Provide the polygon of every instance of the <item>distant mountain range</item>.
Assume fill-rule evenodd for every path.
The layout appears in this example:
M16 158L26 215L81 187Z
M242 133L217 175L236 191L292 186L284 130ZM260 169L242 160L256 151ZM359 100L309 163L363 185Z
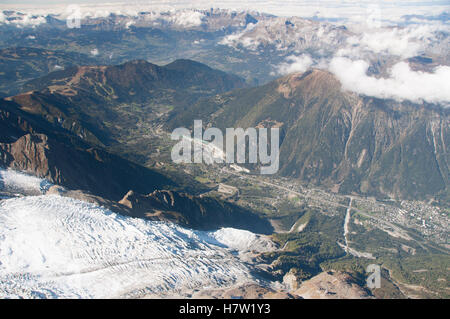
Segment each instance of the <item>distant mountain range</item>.
M76 65L83 65L96 64L97 60L86 55L75 52L55 51L36 48L16 47L0 50L0 90L6 95L14 95L18 93L22 90L22 86L28 81L46 75L51 72Z
M370 64L370 72L377 74L385 74L392 65L400 61L417 56L428 58L441 65L448 65L449 55L449 43L448 30L431 26L417 29L406 27L393 28L384 26L372 34L365 29L352 28L341 24L296 17L277 17L273 15L254 12L223 10L213 10L187 10L167 12L139 12L134 15L112 13L108 16L86 17L81 21L81 28L73 29L68 28L63 16L51 15L25 15L18 12L4 12L7 23L0 23L0 48L23 47L80 55L80 61L74 65L86 65L82 60L93 59L97 62L91 64L114 65L137 59L148 60L158 64L165 64L177 59L189 59L201 62L215 68L241 76L251 85L263 84L280 76L280 67L288 58L308 54L316 63L320 64L336 55L367 60ZM431 65L424 65L428 71L432 70ZM62 58L59 65L66 66ZM67 57L68 63L72 57Z

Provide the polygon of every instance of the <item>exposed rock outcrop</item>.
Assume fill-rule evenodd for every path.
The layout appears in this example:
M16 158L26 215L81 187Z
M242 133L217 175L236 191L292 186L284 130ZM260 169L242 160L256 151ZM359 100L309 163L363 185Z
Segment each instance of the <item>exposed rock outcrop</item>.
M323 272L312 278L302 283L300 287L293 292L293 294L300 296L306 299L363 299L372 298L364 288L363 289L349 273L339 272L327 271L329 272Z
M147 193L159 188L163 188L174 184L171 180L158 173L125 160L101 149L92 147L85 149L62 143L43 134L26 134L12 143L0 143L0 165L6 167L31 173L39 177L45 178L53 183L64 186L70 189L80 189L111 200L118 200L130 189L135 189L140 192Z
M205 299L213 298L228 299L234 298L235 299L301 299L301 297L288 293L287 292L266 287L256 284L245 284L226 289L209 289L203 290L196 292L192 295L192 298Z

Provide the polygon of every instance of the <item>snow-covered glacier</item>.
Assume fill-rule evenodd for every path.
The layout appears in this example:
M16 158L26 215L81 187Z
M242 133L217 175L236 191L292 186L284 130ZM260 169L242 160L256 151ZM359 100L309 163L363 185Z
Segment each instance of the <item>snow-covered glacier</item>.
M122 216L102 207L59 195L36 195L4 199L0 201L0 298L109 298L132 297L188 297L193 290L233 286L238 283L258 281L251 275L251 267L244 263L234 251L248 248L266 250L271 248L270 241L264 237L246 231L226 228L213 232L194 231L169 223L150 221ZM41 182L21 176L28 185L40 190Z

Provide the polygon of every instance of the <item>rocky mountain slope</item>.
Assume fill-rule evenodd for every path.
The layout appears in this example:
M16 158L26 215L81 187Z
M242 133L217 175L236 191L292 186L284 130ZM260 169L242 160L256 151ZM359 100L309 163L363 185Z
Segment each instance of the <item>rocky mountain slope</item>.
M239 77L211 68L206 65L190 60L177 60L164 66L159 66L143 60L136 60L115 66L89 66L75 67L53 72L43 77L30 81L24 86L24 90L39 90L47 87L50 92L69 96L86 95L89 88L94 94L107 99L130 102L140 102L144 101L154 94L158 89L211 91L215 93L219 93L244 86L244 81Z
M449 143L449 110L425 104L421 105L366 97L343 91L339 82L332 74L321 70L313 70L303 73L291 74L260 87L239 90L202 101L182 112L173 112L168 124L169 128L192 125L194 119L203 119L204 125L212 125L223 129L227 127L281 127L280 164L280 174L298 178L307 183L325 186L333 191L405 198L421 198L448 191L449 181L449 154L447 150Z
M69 131L92 143L99 144L107 144L112 142L112 135L117 133L119 127L123 122L127 126L136 124L132 118L125 117L112 107L127 103L127 105L144 104L150 107L155 104L173 107L194 103L198 98L246 86L241 78L212 69L205 65L190 60L179 60L162 67L143 61L133 61L117 66L91 66L73 67L51 73L44 77L31 81L25 86L29 92L10 97L0 103L13 102L12 108L21 109L54 125Z
M367 292L349 274L338 272L323 272L318 275L302 283L293 293L307 299L366 299L371 298Z

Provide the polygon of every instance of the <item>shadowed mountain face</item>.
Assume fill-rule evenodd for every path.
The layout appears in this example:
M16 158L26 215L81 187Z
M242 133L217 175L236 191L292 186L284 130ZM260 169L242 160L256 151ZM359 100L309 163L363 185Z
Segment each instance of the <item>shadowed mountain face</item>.
M174 186L175 183L159 173L124 160L103 150L94 148L82 149L56 141L42 134L32 135L28 134L20 138L12 144L0 143L0 164L4 167L9 167L16 170L30 172L37 176L45 178L57 184L66 186L71 189L80 189L89 191L99 196L117 201L128 189L132 188L145 193L156 189Z
M173 113L168 123L169 128L193 124L193 118L201 118L206 122L221 128L232 127L278 126L282 129L280 152L280 174L295 177L312 184L325 186L334 191L406 198L420 198L446 191L449 185L449 156L448 152L450 119L448 110L428 106L362 97L342 91L340 83L327 71L314 70L301 74L292 74L261 87L239 90L200 102L182 112Z
M125 215L152 220L171 221L194 229L214 229L222 227L233 227L250 230L259 233L271 233L273 229L268 221L258 216L254 212L231 203L212 198L198 196L167 190L181 187L176 182L158 172L127 161L100 148L91 147L83 142L61 132L51 131L51 127L28 121L27 115L1 110L1 121L0 166L27 172L76 191L69 191L51 188L53 193L99 204ZM26 134L26 132L48 131L50 136L38 133ZM10 143L2 141L12 139L21 134L25 135Z
M156 171L139 166L110 153L99 147L92 146L67 130L46 121L40 117L15 108L13 103L4 102L0 107L0 166L28 172L47 179L52 182L73 189L81 189L112 200L119 200L130 189L145 193L161 188L175 186L176 183Z
M138 194L131 190L118 202L131 210L132 216L155 220L169 220L190 228L203 229L213 229L221 227L230 227L249 230L253 232L268 234L272 233L273 229L269 222L249 210L228 202L221 201L214 198L198 196L194 196L184 193L175 192L166 190L162 191L158 190L146 195L142 195Z
M125 160L104 150L92 147L88 148L78 147L61 138L50 138L43 134L27 134L12 143L0 143L0 166L31 173L36 176L45 178L54 183L78 191L71 191L52 189L53 193L84 200L108 207L115 211L125 215L152 220L171 221L191 228L208 230L223 227L233 227L250 230L259 233L270 234L273 230L269 222L251 211L231 203L212 198L198 196L167 190L178 186L174 181L154 170L143 167Z

